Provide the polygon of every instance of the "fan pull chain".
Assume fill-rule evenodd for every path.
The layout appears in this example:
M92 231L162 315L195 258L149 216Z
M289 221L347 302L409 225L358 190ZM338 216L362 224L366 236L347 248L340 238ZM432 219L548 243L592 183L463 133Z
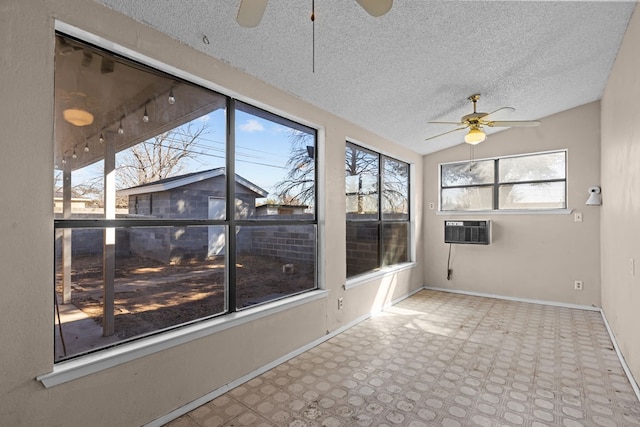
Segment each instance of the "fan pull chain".
M310 18L312 23L312 73L315 73L315 0L312 0L312 9Z
M470 148L470 155L469 168L469 172L471 172L473 164L474 158L474 146L473 144L469 144Z

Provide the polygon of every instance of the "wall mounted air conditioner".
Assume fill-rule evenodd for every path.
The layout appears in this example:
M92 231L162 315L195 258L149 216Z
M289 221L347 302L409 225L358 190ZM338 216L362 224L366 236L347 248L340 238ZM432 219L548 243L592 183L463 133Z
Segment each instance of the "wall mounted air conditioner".
M454 221L452 220L445 221L444 234L444 243L461 244L474 244L487 245L491 243L491 220Z

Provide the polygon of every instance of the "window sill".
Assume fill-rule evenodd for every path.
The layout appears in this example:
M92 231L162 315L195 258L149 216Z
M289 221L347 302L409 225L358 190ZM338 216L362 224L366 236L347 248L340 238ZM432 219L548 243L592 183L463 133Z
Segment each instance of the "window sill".
M406 263L400 264L383 268L356 276L347 280L344 286L345 289L349 289L354 288L369 282L373 280L383 278L399 272L405 270L410 269L416 266L416 262L408 262Z
M572 213L574 209L538 209L536 210L486 210L464 211L437 211L436 215L442 216L459 215L472 215L476 216L497 215L567 215Z
M250 322L317 300L325 298L329 291L324 290L315 290L260 306L227 315L164 333L134 342L118 346L54 365L52 372L38 376L36 379L48 388L111 368L148 355L186 343L209 335Z

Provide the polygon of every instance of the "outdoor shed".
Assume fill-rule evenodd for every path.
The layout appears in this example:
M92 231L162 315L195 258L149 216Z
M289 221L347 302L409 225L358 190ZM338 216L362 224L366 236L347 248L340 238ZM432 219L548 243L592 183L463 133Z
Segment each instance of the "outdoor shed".
M225 168L221 167L167 178L117 191L118 196L128 197L129 215L156 218L199 219L220 220L225 219ZM179 262L191 259L201 259L222 254L225 246L225 232L223 226L212 225L196 227L185 227L176 232L176 228L138 227L131 229L132 238L130 250L132 254L165 262L170 261ZM236 174L236 218L250 218L256 216L255 200L267 196L267 191Z

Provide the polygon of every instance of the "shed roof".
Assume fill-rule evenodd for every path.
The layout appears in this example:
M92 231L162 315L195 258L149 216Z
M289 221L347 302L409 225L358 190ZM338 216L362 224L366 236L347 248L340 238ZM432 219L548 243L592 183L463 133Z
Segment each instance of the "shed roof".
M225 175L225 167L221 167L213 169L190 173L167 178L116 191L118 195L125 196L152 193L171 190L176 188L217 177ZM236 174L236 183L240 184L256 193L261 197L266 197L269 193L255 184Z

